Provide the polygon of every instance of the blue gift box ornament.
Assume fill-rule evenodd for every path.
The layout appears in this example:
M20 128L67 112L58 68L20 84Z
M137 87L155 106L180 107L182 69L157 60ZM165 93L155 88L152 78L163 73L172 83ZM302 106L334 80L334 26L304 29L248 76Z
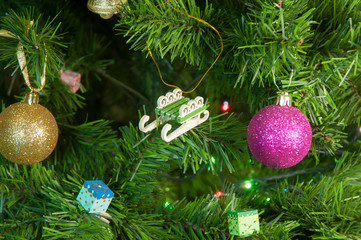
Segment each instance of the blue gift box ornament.
M78 195L76 200L80 202L84 209L90 213L97 213L106 212L107 209L114 195L114 192L101 180L93 180L91 181L85 181Z

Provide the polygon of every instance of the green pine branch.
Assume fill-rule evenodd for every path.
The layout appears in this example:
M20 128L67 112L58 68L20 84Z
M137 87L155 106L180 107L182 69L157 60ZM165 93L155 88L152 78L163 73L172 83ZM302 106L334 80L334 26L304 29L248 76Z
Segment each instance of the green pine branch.
M361 192L360 184L360 157L355 154L351 156L344 154L339 160L332 173L322 176L320 181L299 182L294 191L283 191L283 187L276 189L276 199L271 205L272 208L279 212L281 207L284 214L282 219L292 220L296 219L300 225L301 231L310 231L309 237L320 238L345 239L347 234L359 236L361 232L360 229L360 203L359 196ZM296 190L297 188L302 190L302 192Z
M123 35L128 38L127 42L132 44L129 49L140 50L138 51L147 52L148 48L163 57L168 53L173 61L177 56L193 65L202 65L206 58L199 52L207 52L211 51L214 59L219 52L220 44L218 37L213 30L201 22L187 16L188 15L201 19L212 24L215 12L211 5L207 5L205 9L201 11L194 1L190 1L186 4L181 1L176 0L167 2L144 0L136 2L130 2L122 11L121 18L115 28Z
M42 70L45 63L45 56L47 56L47 76L54 76L58 74L62 60L63 52L59 49L62 47L66 47L62 41L62 36L56 34L61 23L56 24L56 18L44 20L42 15L35 16L34 9L30 8L20 13L16 13L13 9L1 19L0 29L8 31L12 37L2 37L2 43L0 47L1 54L0 61L4 61L8 62L7 67L13 66L13 67L18 68L17 56L16 55L17 46L19 43L23 45L30 77L34 77L35 73L40 73ZM40 86L40 74L36 74L36 78Z

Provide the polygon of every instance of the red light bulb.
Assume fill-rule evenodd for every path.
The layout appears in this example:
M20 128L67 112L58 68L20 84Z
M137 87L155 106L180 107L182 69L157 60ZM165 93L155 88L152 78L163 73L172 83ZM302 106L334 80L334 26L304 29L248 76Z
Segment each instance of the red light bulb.
M229 110L229 105L228 101L224 101L222 106L222 110L225 112Z
M224 194L220 191L216 191L218 192L215 192L215 196L220 197Z
M229 105L222 105L222 110L225 112L229 110Z

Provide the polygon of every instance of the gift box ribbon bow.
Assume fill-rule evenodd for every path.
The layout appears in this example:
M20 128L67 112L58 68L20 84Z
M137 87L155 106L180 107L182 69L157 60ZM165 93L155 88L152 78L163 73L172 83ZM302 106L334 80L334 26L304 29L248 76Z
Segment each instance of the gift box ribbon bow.
M105 193L106 192L108 192L108 188L107 187L103 187L103 186L97 183L92 183L92 187L94 188L95 191L98 187Z

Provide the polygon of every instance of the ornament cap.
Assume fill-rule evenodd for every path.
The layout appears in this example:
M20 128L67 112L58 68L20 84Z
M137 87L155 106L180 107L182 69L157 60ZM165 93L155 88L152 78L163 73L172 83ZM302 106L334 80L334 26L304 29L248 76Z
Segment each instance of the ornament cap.
M37 104L39 103L39 95L35 92L29 92L31 93L27 93L25 97L24 102L30 104L28 105Z
M106 19L110 19L113 15L118 13L119 9L121 8L121 4L119 0L88 0L87 6L89 10L97 14L100 14L101 18ZM127 1L121 1L124 3Z
M292 106L292 96L288 94L287 90L285 90L277 96L276 106L277 105L284 106L288 105L286 106Z
M104 19L109 19L115 14L100 14L100 17Z

